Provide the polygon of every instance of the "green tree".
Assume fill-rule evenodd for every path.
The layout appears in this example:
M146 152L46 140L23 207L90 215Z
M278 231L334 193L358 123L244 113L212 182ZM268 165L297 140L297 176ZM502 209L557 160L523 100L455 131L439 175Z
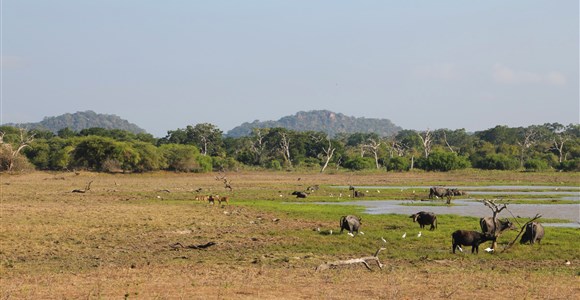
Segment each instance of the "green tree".
M467 168L471 166L467 158L450 152L434 151L430 153L429 157L419 159L417 163L419 168L423 169L427 171L447 171Z
M210 157L202 156L196 146L192 145L170 144L165 144L160 146L161 152L167 163L167 167L169 170L185 172L207 172L212 170L212 161Z

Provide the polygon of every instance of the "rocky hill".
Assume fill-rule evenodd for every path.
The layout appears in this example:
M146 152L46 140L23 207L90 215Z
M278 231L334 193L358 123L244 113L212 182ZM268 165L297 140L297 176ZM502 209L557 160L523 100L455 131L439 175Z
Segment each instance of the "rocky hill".
M266 121L262 122L257 120L250 123L245 123L230 130L226 136L235 137L246 136L251 134L253 128L269 128L280 127L298 131L319 131L324 132L331 136L334 136L340 133L376 133L382 136L388 136L396 133L403 129L397 126L387 119L361 118L353 117L325 110L315 110L306 112L302 111L290 116L283 117L277 121Z
M83 112L77 112L72 114L68 113L59 116L49 117L45 117L42 121L35 123L7 124L4 125L20 127L27 129L37 129L48 130L56 133L60 130L68 127L70 129L77 132L83 129L98 127L108 129L119 129L129 131L135 133L145 133L145 130L115 115L99 114L92 111L85 111Z

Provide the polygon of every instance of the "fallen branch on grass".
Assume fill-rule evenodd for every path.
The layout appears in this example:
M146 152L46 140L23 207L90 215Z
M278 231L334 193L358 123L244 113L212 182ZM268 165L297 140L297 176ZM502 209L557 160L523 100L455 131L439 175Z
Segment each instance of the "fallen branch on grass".
M83 190L79 189L76 189L71 192L73 193L85 193L90 190L90 185L91 185L93 181L92 181L88 182L88 183Z
M188 249L195 249L200 250L198 249L203 249L207 248L216 244L215 242L209 242L205 244L195 245L192 244L192 245L185 246L178 242L170 245L169 245L172 249L176 250L181 248Z
M325 270L327 269L345 265L350 265L360 263L364 264L366 268L372 271L367 261L375 261L381 270L383 266L379 259L378 255L381 251L387 248L379 248L373 256L344 260L337 261L324 263L320 265L316 268L316 272Z

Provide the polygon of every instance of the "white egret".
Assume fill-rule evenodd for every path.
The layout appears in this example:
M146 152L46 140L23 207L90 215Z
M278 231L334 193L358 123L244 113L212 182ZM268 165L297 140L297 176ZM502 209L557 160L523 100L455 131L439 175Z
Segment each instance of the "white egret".
M402 238L406 238L406 231L402 236Z
M384 243L388 243L387 242L384 238L385 237L381 237L381 239Z
M417 237L421 237L422 233L423 232L419 232L417 235Z
M354 237L354 234L353 234L349 232L348 235L351 235L349 236Z
M495 250L493 249L489 247L483 250L489 253L493 252Z

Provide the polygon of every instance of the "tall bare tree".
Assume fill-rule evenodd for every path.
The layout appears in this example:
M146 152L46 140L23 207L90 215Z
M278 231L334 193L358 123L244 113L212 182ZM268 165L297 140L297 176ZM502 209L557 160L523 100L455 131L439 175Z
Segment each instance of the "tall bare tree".
M558 123L548 124L549 126L550 133L549 133L551 145L551 150L557 152L558 156L558 160L560 163L564 161L566 157L565 156L565 147L564 149L565 144L573 139L572 135L569 132L573 131L574 127L572 124L566 127Z
M315 141L317 143L321 144L322 152L318 156L322 158L324 162L323 166L321 168L320 173L323 173L327 167L333 156L336 149L337 148L333 145L331 140L329 136L327 135L324 137L319 135L313 134L312 133L311 138L311 139ZM322 145L322 144L326 139L327 145Z
M493 224L494 224L492 233L496 238L493 242L491 248L495 250L495 249L497 245L497 239L499 237L501 233L498 229L496 224L499 224L498 218L498 214L503 210L507 208L507 204L503 204L502 206L498 206L493 200L483 200L484 205L491 209L493 214Z
M418 135L421 140L424 151L424 154L425 158L428 158L431 152L432 144L433 140L432 137L432 133L428 128L426 131L422 133L418 133Z
M285 160L291 168L292 166L290 151L290 138L288 133L283 131L279 131L280 138L280 142L279 146L283 156Z
M523 166L526 154L528 149L536 143L538 134L538 131L535 126L529 126L529 127L523 130L521 134L521 139L516 140L516 142L520 147L520 166Z
M250 145L250 148L252 152L256 155L256 159L259 165L261 165L262 164L263 156L267 143L265 140L265 136L267 133L268 129L254 128L253 131L253 139Z
M366 144L364 144L364 147L370 150L370 151L373 155L375 162L376 168L380 170L379 159L379 148L382 143L381 139L369 138Z
M7 170L12 171L14 167L14 163L17 157L24 148L30 147L30 143L32 143L34 139L34 134L29 134L25 129L21 128L20 131L20 137L18 145L15 150L11 143L5 143L4 140L5 132L0 131L0 146L4 148L8 153L8 163Z
M447 147L452 153L456 153L456 152L451 145L450 145L448 141L447 134L447 133L445 129L443 132L443 138L445 143Z

